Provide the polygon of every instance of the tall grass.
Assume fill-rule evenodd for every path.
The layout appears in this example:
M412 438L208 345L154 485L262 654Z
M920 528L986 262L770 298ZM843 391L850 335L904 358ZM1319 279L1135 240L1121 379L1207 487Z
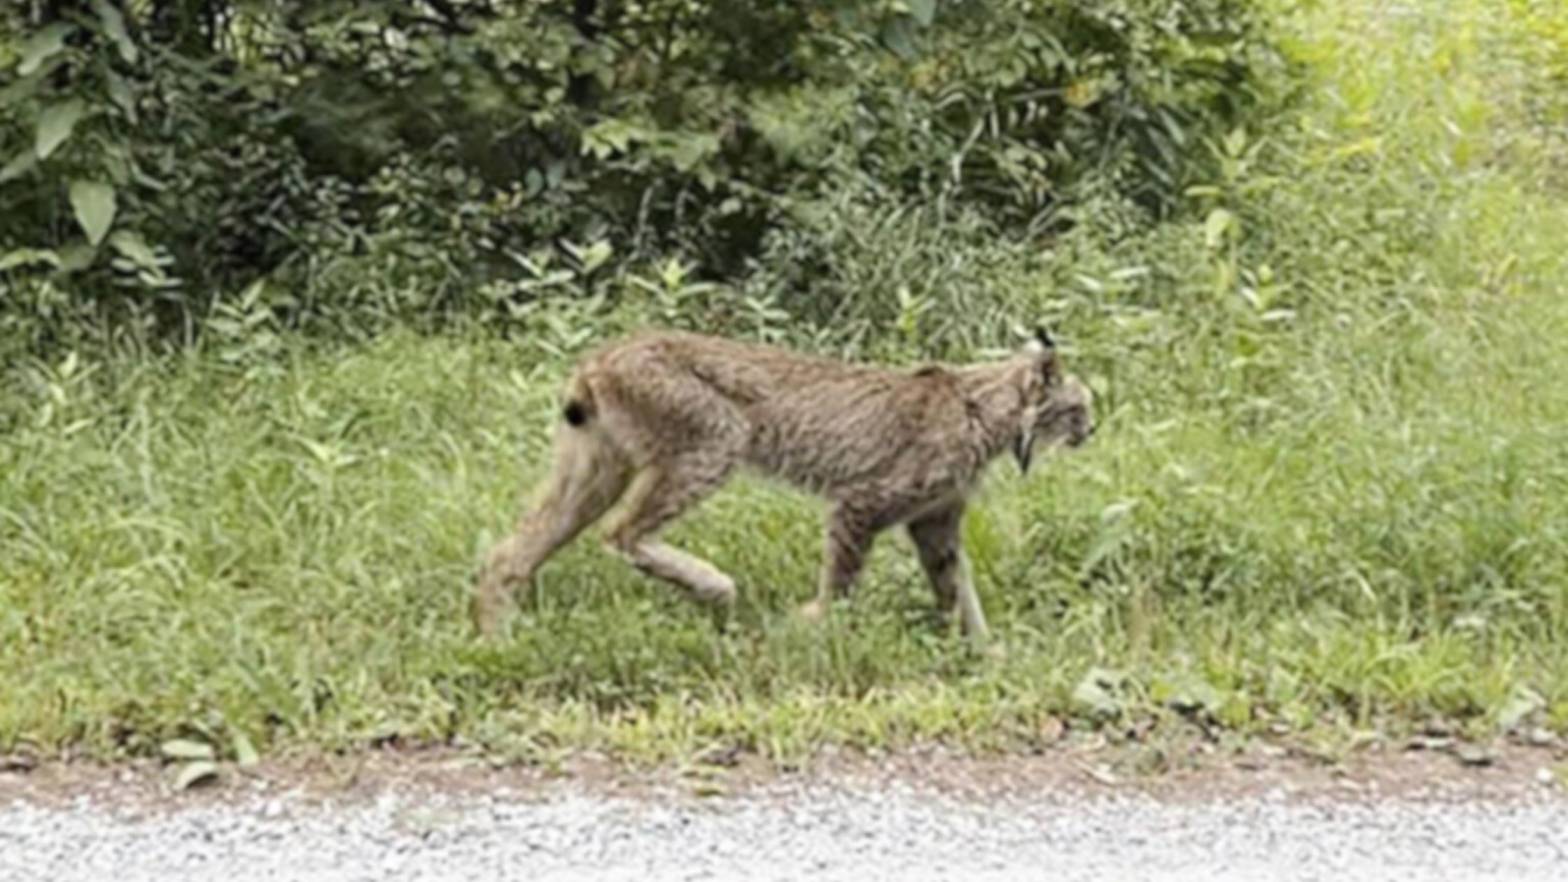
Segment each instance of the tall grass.
M1544 723L1568 727L1568 395L1559 375L1568 349L1562 123L1538 116L1545 34L1532 6L1467 2L1321 5L1291 19L1319 80L1286 131L1240 134L1221 146L1229 173L1194 195L1195 219L1118 242L1088 224L1054 246L1053 263L1007 286L1010 309L1049 315L1071 338L1070 358L1101 392L1103 427L1092 444L1024 479L1000 464L966 527L978 582L1006 658L976 658L929 625L930 600L909 548L892 533L878 547L851 612L817 630L789 613L812 592L821 523L814 502L790 490L742 480L671 529L670 538L737 574L742 600L730 621L717 620L582 540L544 568L537 600L495 645L474 641L463 613L475 564L543 468L550 404L566 361L481 335L393 336L348 351L282 347L271 359L232 365L202 350L171 363L71 362L12 369L0 426L0 750L25 741L110 756L148 751L169 735L325 747L459 736L519 756L587 746L661 757L723 738L784 758L830 742L884 745L941 737L979 748L1032 744L1046 716L1104 719L1199 713L1238 731L1408 725L1436 714L1485 732L1531 708Z

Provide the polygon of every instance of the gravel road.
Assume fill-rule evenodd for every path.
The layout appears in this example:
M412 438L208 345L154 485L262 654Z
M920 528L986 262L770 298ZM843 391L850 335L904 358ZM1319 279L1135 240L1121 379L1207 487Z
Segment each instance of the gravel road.
M181 880L535 880L977 880L1335 880L1341 882L1488 880L1559 882L1568 878L1568 801L1557 795L1495 801L1288 799L1281 794L1179 801L1047 791L967 798L886 782L878 784L792 784L714 798L580 793L568 788L546 794L389 792L343 801L304 800L287 795L235 793L151 811L105 805L86 795L53 805L17 797L0 805L0 880L7 882L177 882Z

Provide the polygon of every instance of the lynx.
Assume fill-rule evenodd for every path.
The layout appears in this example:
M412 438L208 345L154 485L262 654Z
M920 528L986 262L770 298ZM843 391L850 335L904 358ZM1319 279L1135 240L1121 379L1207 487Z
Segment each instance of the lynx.
M568 380L556 435L553 472L513 533L489 552L471 608L480 634L495 634L508 597L531 580L546 559L621 502L604 531L607 546L641 572L678 586L696 600L729 605L736 595L735 580L706 561L655 539L656 532L719 488L739 468L748 468L824 497L830 505L817 595L799 611L811 622L822 618L832 601L848 596L876 535L903 524L944 616L958 615L965 636L980 641L988 631L961 546L960 526L967 500L990 461L1010 451L1025 474L1038 447L1081 444L1093 433L1091 392L1082 382L1062 372L1055 344L1044 331L1008 359L962 366L926 365L908 371L846 362L686 332L649 331L613 342L584 357Z

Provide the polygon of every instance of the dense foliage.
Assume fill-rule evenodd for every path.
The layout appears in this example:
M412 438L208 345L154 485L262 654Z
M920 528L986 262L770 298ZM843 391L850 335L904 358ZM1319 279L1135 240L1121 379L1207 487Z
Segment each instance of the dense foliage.
M28 0L0 10L0 200L0 326L8 349L52 350L110 330L142 341L210 330L252 343L275 323L358 333L392 320L464 317L523 321L547 294L612 298L644 288L701 296L700 309L742 324L760 314L840 320L845 297L895 305L899 291L874 265L915 218L929 243L968 241L1029 247L1092 216L1112 230L1162 216L1210 153L1207 142L1278 101L1279 63L1250 0L826 0L788 5L725 0Z

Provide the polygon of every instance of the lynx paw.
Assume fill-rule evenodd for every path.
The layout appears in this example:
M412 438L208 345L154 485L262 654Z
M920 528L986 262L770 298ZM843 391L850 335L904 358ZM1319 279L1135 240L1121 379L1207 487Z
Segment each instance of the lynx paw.
M701 603L724 607L733 605L737 596L736 586L733 579L723 574L715 572L708 574L702 574L701 578L694 578L690 587L692 598Z
M1006 660L1008 654L1004 645L999 641L983 643L979 648L981 655L992 662L1002 662Z
M808 602L801 606L798 611L800 618L809 623L814 624L820 623L827 617L827 606L819 599Z

